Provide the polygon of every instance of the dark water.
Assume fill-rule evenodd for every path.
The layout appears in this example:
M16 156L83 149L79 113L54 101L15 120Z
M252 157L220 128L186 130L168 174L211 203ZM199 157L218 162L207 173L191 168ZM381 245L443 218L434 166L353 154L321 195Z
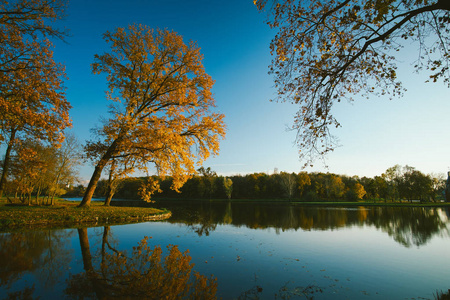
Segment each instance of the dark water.
M171 300L179 289L189 289L181 273L186 270L186 260L172 253L168 260L172 267L160 272L155 266L150 274L148 266L152 263L144 247L133 250L147 235L149 249L161 246L163 259L169 255L168 245L176 245L181 252L189 250L190 262L195 264L193 270L208 278L212 275L217 279L217 297L226 299L435 299L436 291L447 291L450 287L450 262L449 213L447 209L362 207L356 208L343 208L307 207L283 204L184 202L158 204L173 211L173 217L167 221L116 226L105 226L77 229L26 231L0 234L0 298L27 297L45 299L61 299L122 298L126 295L134 295L140 299L144 296L137 291L147 291L147 297L167 289L167 298ZM202 285L191 285L191 291L207 289Z

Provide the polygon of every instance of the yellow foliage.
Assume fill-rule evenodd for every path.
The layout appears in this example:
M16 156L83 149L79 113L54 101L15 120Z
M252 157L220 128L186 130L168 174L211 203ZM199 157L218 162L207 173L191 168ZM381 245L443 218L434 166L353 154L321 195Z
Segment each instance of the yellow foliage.
M112 158L133 160L135 168L146 172L149 164L155 165L160 176L173 175L172 189L178 190L191 175L195 173L196 164L200 164L211 155L218 155L220 139L225 137L224 115L210 111L216 105L211 90L214 82L204 69L199 47L193 42L185 44L181 36L169 30L154 30L143 25L132 25L127 28L120 28L113 32L105 32L104 37L111 47L111 52L101 55L96 55L92 68L95 74L106 73L109 87L107 94L108 99L114 102L113 115L98 132L102 141L89 143L88 155L95 158L100 172ZM94 188L99 177L94 173L91 182ZM153 188L144 187L145 197L148 201L148 192ZM90 185L86 192L87 196L92 189Z
M214 277L209 278L192 271L194 265L190 263L191 257L188 255L189 251L181 252L176 245L171 245L167 246L169 253L163 260L163 251L158 245L153 248L148 245L148 237L144 237L132 252L130 257L120 252L108 253L103 253L103 258L101 268L105 281L111 284L114 290L114 294L122 298L159 299L216 299L217 283Z
M54 20L58 18L64 6L64 1L19 0L10 2L3 1L0 5L0 81L3 85L0 89L0 120L4 130L13 128L19 131L25 130L38 138L58 143L63 141L62 131L71 125L68 112L71 107L65 97L62 79L65 77L64 67L54 61L52 47L49 36L62 36L63 33L49 26L44 21L49 19Z

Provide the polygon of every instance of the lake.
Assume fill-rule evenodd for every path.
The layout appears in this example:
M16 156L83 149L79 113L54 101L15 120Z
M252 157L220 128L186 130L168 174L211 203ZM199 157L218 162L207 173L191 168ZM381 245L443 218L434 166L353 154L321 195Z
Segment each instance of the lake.
M214 277L217 281L217 297L225 299L435 299L437 291L446 293L450 287L450 255L449 210L445 208L352 207L352 208L304 206L286 203L191 202L181 201L156 204L172 210L173 216L167 221L73 229L23 231L0 234L0 298L26 297L46 299L93 299L106 295L120 297L125 287L137 291L144 286L167 286L175 290L181 288L187 266L185 257L170 252L170 267L165 272L155 267L151 274L141 268L157 261L149 261L145 251L160 245L162 258L169 255L168 245L176 245L181 252L188 250L194 270L206 278ZM138 269L148 277L136 279L126 271ZM143 237L148 237L147 244L142 244ZM141 246L132 250L141 242Z

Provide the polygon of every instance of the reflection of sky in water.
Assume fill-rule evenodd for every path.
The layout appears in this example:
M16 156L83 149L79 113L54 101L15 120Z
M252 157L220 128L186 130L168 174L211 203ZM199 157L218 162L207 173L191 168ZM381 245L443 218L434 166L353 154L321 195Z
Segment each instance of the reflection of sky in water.
M450 284L445 278L449 278L450 255L449 251L450 241L447 237L434 236L425 245L406 247L396 242L388 234L372 226L356 226L317 231L264 229L250 229L243 226L219 225L207 236L199 236L186 227L164 223L135 224L132 232L138 236L144 234L153 236L153 242L178 244L183 249L189 249L198 270L204 274L213 273L219 279L219 292L235 291L235 294L221 294L226 298L239 296L239 292L243 292L257 285L263 288L263 296L268 297L276 292L287 283L290 288L312 284L324 288L324 295L317 294L315 299L328 298L332 292L334 299L344 298L384 298L401 299L407 297L431 297L437 288L447 290ZM125 231L126 227L121 227L117 230Z
M211 273L218 278L218 296L227 299L239 297L243 292L253 290L263 299L273 299L276 293L279 297L284 293L295 292L295 288L311 285L322 288L323 293L314 293L315 299L398 299L423 297L433 299L433 293L437 290L447 290L450 286L450 240L445 230L433 235L423 245L406 247L397 241L383 229L378 229L371 225L357 225L319 230L287 229L283 230L270 227L263 229L251 229L245 226L219 224L206 235L199 236L192 227L180 223L158 222L111 227L111 241L117 241L119 250L129 250L145 236L151 236L150 245L161 245L164 250L167 244L179 245L181 251L189 250L196 270L208 277ZM58 284L44 291L40 285L43 281L36 281L36 292L42 291L43 298L64 291L67 273L77 274L83 271L83 262L80 251L80 244L77 230L69 229L72 233L64 247L71 251L71 260ZM103 230L102 226L88 229L89 241L92 255L98 258ZM27 280L29 284L33 282L32 274L39 276L40 272L36 271L21 277ZM1 286L0 299L7 293ZM24 283L15 283L15 289L19 288Z

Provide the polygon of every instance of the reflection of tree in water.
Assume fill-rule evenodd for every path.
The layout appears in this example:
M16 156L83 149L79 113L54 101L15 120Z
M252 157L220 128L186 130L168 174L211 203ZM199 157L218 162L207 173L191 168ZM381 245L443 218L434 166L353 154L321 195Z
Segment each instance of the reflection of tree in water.
M86 228L78 230L79 235L85 273L75 275L70 278L66 292L70 297L108 299L190 299L216 299L217 284L215 278L208 278L192 270L193 266L190 262L191 258L187 252L181 253L175 245L168 245L168 253L163 259L163 251L159 246L151 247L148 243L148 238L142 239L137 246L133 248L130 256L125 252L119 251L109 243L109 227L105 227L102 240L100 268L95 268L91 252Z
M199 235L207 235L216 228L217 224L228 224L256 229L274 228L277 233L287 230L330 230L345 227L366 225L375 227L387 233L397 242L407 247L424 245L435 235L448 232L446 221L441 219L442 210L438 208L400 207L375 207L343 208L298 206L286 204L214 202L188 202L183 204L177 203L178 211L174 211L172 207L168 208L174 212L172 218L167 222L176 223L183 223L189 226Z
M209 236L210 233L216 229L219 219L225 222L231 221L223 216L223 210L226 210L226 204L223 205L223 208L217 209L217 203L207 201L196 202L195 210L190 209L189 202L184 200L183 202L179 202L174 206L170 208L172 215L169 222L174 223L182 223L188 226L189 228L200 236Z
M450 290L449 288L447 292L441 291L437 291L434 296L434 299L439 300L450 300Z
M33 272L37 274L36 276L45 286L50 287L54 285L61 276L67 272L72 250L67 249L68 240L72 232L64 230L40 230L38 231L29 231L0 234L0 286L9 289L13 283L19 279L28 272ZM32 294L34 287L25 287L19 292L12 292L9 296L17 299L25 297Z
M368 218L372 224L386 232L397 242L407 247L424 245L436 234L438 234L443 231L448 234L448 230L445 222L441 220L438 209L410 208L399 208L387 207L389 208L379 209L381 208L371 210Z

